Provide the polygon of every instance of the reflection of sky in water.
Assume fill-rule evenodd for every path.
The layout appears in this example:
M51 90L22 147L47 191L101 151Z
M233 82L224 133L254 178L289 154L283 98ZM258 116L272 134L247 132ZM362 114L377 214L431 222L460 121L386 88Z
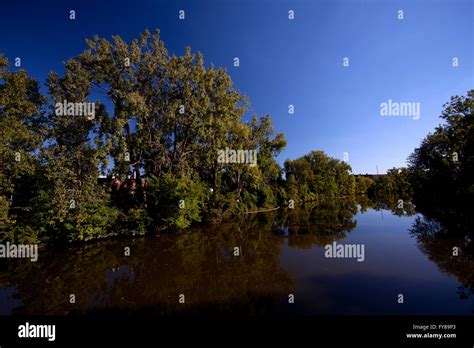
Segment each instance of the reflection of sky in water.
M17 299L14 298L15 290L15 286L14 285L1 289L0 290L0 315L7 315L11 313L13 309L21 305L22 304L21 300Z
M314 246L310 249L290 248L286 242L282 252L281 265L291 274L295 284L295 293L300 294L294 304L300 304L298 311L332 314L470 314L474 307L473 299L461 300L457 293L459 283L455 277L441 272L436 264L428 259L417 247L415 238L409 235L408 231L417 216L399 217L386 211L382 212L369 209L365 213L356 215L357 227L347 234L346 238L336 242L342 244L365 244L365 262L357 262L355 258L324 258L324 248ZM397 299L398 294L404 294L404 304L398 304Z
M134 275L132 271L128 265L122 265L117 265L106 271L107 287L111 288L115 285L118 280L122 279L126 279L128 282L133 283L134 279Z

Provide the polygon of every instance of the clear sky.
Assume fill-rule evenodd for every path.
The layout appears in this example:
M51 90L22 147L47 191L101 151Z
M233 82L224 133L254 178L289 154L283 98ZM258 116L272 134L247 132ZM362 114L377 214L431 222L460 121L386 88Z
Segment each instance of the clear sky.
M63 71L62 62L82 52L86 47L84 40L96 34L107 38L116 33L129 42L145 29L159 28L166 46L171 53L183 54L186 46L203 53L206 63L227 68L236 88L249 97L253 111L259 115L270 114L276 131L285 133L288 144L278 159L281 164L286 158L295 158L314 150L321 150L341 160L346 151L354 173L375 173L377 165L380 173L394 166L404 166L407 157L426 134L439 124L442 106L453 95L462 95L474 87L474 0L414 0L400 1L378 0L270 0L108 1L20 1L8 0L0 6L0 50L13 62L16 56L21 58L22 67L43 84L50 70ZM380 104L387 101L420 103L420 118L380 116ZM76 20L69 20L69 10L76 10ZM185 11L185 20L180 20L177 14L181 9ZM234 57L240 57L240 67L233 67ZM288 10L294 10L294 20L288 20ZM453 56L458 58L459 67L452 67ZM349 58L349 67L343 67L343 57ZM290 115L287 108L294 104L295 113ZM403 20L398 19L399 10L403 11Z

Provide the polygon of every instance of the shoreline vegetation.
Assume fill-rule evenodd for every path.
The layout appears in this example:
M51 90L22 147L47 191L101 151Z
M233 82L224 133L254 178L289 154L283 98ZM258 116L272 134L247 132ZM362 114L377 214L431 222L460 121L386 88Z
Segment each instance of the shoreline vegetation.
M463 224L464 233L473 225L474 179L474 90L468 91L466 96L453 96L440 115L444 123L427 135L409 157L407 168L392 168L383 175L353 175L349 163L327 156L323 151L314 151L294 160L287 159L282 168L275 159L286 146L285 134L275 132L269 115L255 115L248 121L243 120L250 108L249 100L232 86L231 78L223 68L205 67L203 55L188 48L183 56L169 55L157 29L153 34L147 31L128 44L116 35L110 41L96 36L86 41L87 50L65 62L64 74L50 73L46 83L48 94L43 96L37 82L23 70L12 69L4 55L0 56L0 241L47 244L89 240L121 235L133 235L164 230L182 230L196 223L219 222L234 216L270 211L328 197L354 198L361 195L403 209L405 205L413 203L428 216L441 216L441 220L451 221L454 216Z

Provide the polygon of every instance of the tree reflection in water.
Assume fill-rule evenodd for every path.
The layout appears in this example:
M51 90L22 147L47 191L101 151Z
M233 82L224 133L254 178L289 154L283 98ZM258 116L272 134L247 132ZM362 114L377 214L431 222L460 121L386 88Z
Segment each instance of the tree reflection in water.
M25 260L10 260L0 265L0 292L9 293L13 290L13 299L7 300L9 305L16 305L11 314L44 315L57 315L86 314L107 317L134 316L239 317L284 316L298 313L288 302L288 295L296 290L293 275L282 267L282 252L284 247L304 249L318 248L344 238L357 227L356 214L368 208L390 210L401 217L415 214L413 205L405 202L400 209L397 199L388 199L381 203L363 199L333 199L309 203L289 209L244 216L215 225L196 226L176 234L164 233L131 239L113 239L42 250L36 263ZM474 293L474 272L473 245L467 228L459 219L437 218L426 213L426 217L419 215L410 231L415 236L420 250L439 266L441 271L454 275L460 282L459 294L463 299ZM455 245L459 247L459 256L453 256L452 249ZM185 294L185 304L179 303L179 294ZM124 256L124 247L130 247L130 256ZM75 295L75 304L69 303L71 294ZM236 247L240 249L240 256L233 255Z
M460 283L458 289L458 293L461 299L467 299L474 294L474 247L471 230L465 222L472 217L466 217L462 211L432 211L425 211L425 215L418 216L410 230L410 234L416 238L419 249L432 261L438 266L441 271L457 278ZM458 251L458 256L455 255L455 247Z
M132 239L107 240L75 245L62 249L43 250L37 263L24 260L10 262L7 269L0 272L0 287L16 286L15 297L21 301L22 305L13 310L13 314L50 315L65 315L77 313L90 313L100 315L117 314L181 315L227 313L234 317L240 314L247 316L277 313L285 310L288 298L294 287L290 274L280 266L281 251L285 241L284 230L288 230L289 246L307 249L313 245L321 246L341 238L357 225L352 219L357 212L355 202L344 200L334 200L321 203L314 203L299 209L278 211L243 217L216 225L197 226L177 234L163 234ZM179 294L185 294L185 304L179 304ZM124 247L130 247L131 256L124 256ZM240 256L234 256L234 247L240 248ZM69 303L71 293L75 295L75 304Z
M287 209L281 216L279 224L288 234L288 242L289 246L307 249L313 246L323 247L328 244L346 237L346 233L354 229L357 224L353 219L357 212L357 205L355 199L328 199L317 202L312 202L304 204L303 206L292 209Z
M64 250L43 253L37 263L25 262L12 262L8 270L1 273L1 287L16 285L16 295L24 304L13 313L62 315L77 312L89 312L105 309L124 312L145 311L159 315L175 314L184 311L202 310L206 307L225 311L226 307L246 305L256 312L267 306L277 306L286 298L292 287L292 282L288 274L280 267L279 257L284 238L268 232L270 226L254 219L246 219L215 226L207 226L203 228L193 228L177 235L166 235L152 236L130 240L110 240L70 247ZM74 305L68 303L70 294L75 294L76 301ZM179 294L185 294L185 305L178 302ZM241 256L234 256L234 247L241 248ZM132 254L126 257L123 250L128 245Z

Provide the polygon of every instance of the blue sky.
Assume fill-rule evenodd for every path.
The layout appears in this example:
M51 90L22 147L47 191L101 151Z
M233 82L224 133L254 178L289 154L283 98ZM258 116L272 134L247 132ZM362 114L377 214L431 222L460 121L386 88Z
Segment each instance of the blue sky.
M253 111L259 115L270 114L276 131L285 133L288 144L278 159L281 164L286 158L295 158L314 150L321 150L340 160L346 151L354 173L375 173L377 165L380 173L394 166L404 166L407 157L426 134L439 124L442 106L453 95L461 95L474 87L474 0L414 0L400 1L378 0L290 0L152 1L136 0L130 1L12 1L2 4L0 15L0 50L11 60L20 57L24 68L43 84L50 70L63 71L62 62L80 53L86 48L84 40L96 34L108 38L115 33L129 41L147 28L151 31L159 27L166 46L171 53L182 54L186 46L203 53L207 64L227 68L236 88L249 97ZM412 117L381 117L379 104L389 100L401 102L419 102L421 111L420 119L414 121ZM178 20L178 12L185 9L186 20ZM295 20L288 20L288 10L295 10ZM233 67L233 57L240 57L240 67ZM452 57L459 57L459 67L452 67ZM70 9L76 10L76 20L69 20ZM287 114L290 103L295 106L295 114ZM398 10L404 10L404 20L398 20ZM343 67L343 57L349 57L349 67Z

